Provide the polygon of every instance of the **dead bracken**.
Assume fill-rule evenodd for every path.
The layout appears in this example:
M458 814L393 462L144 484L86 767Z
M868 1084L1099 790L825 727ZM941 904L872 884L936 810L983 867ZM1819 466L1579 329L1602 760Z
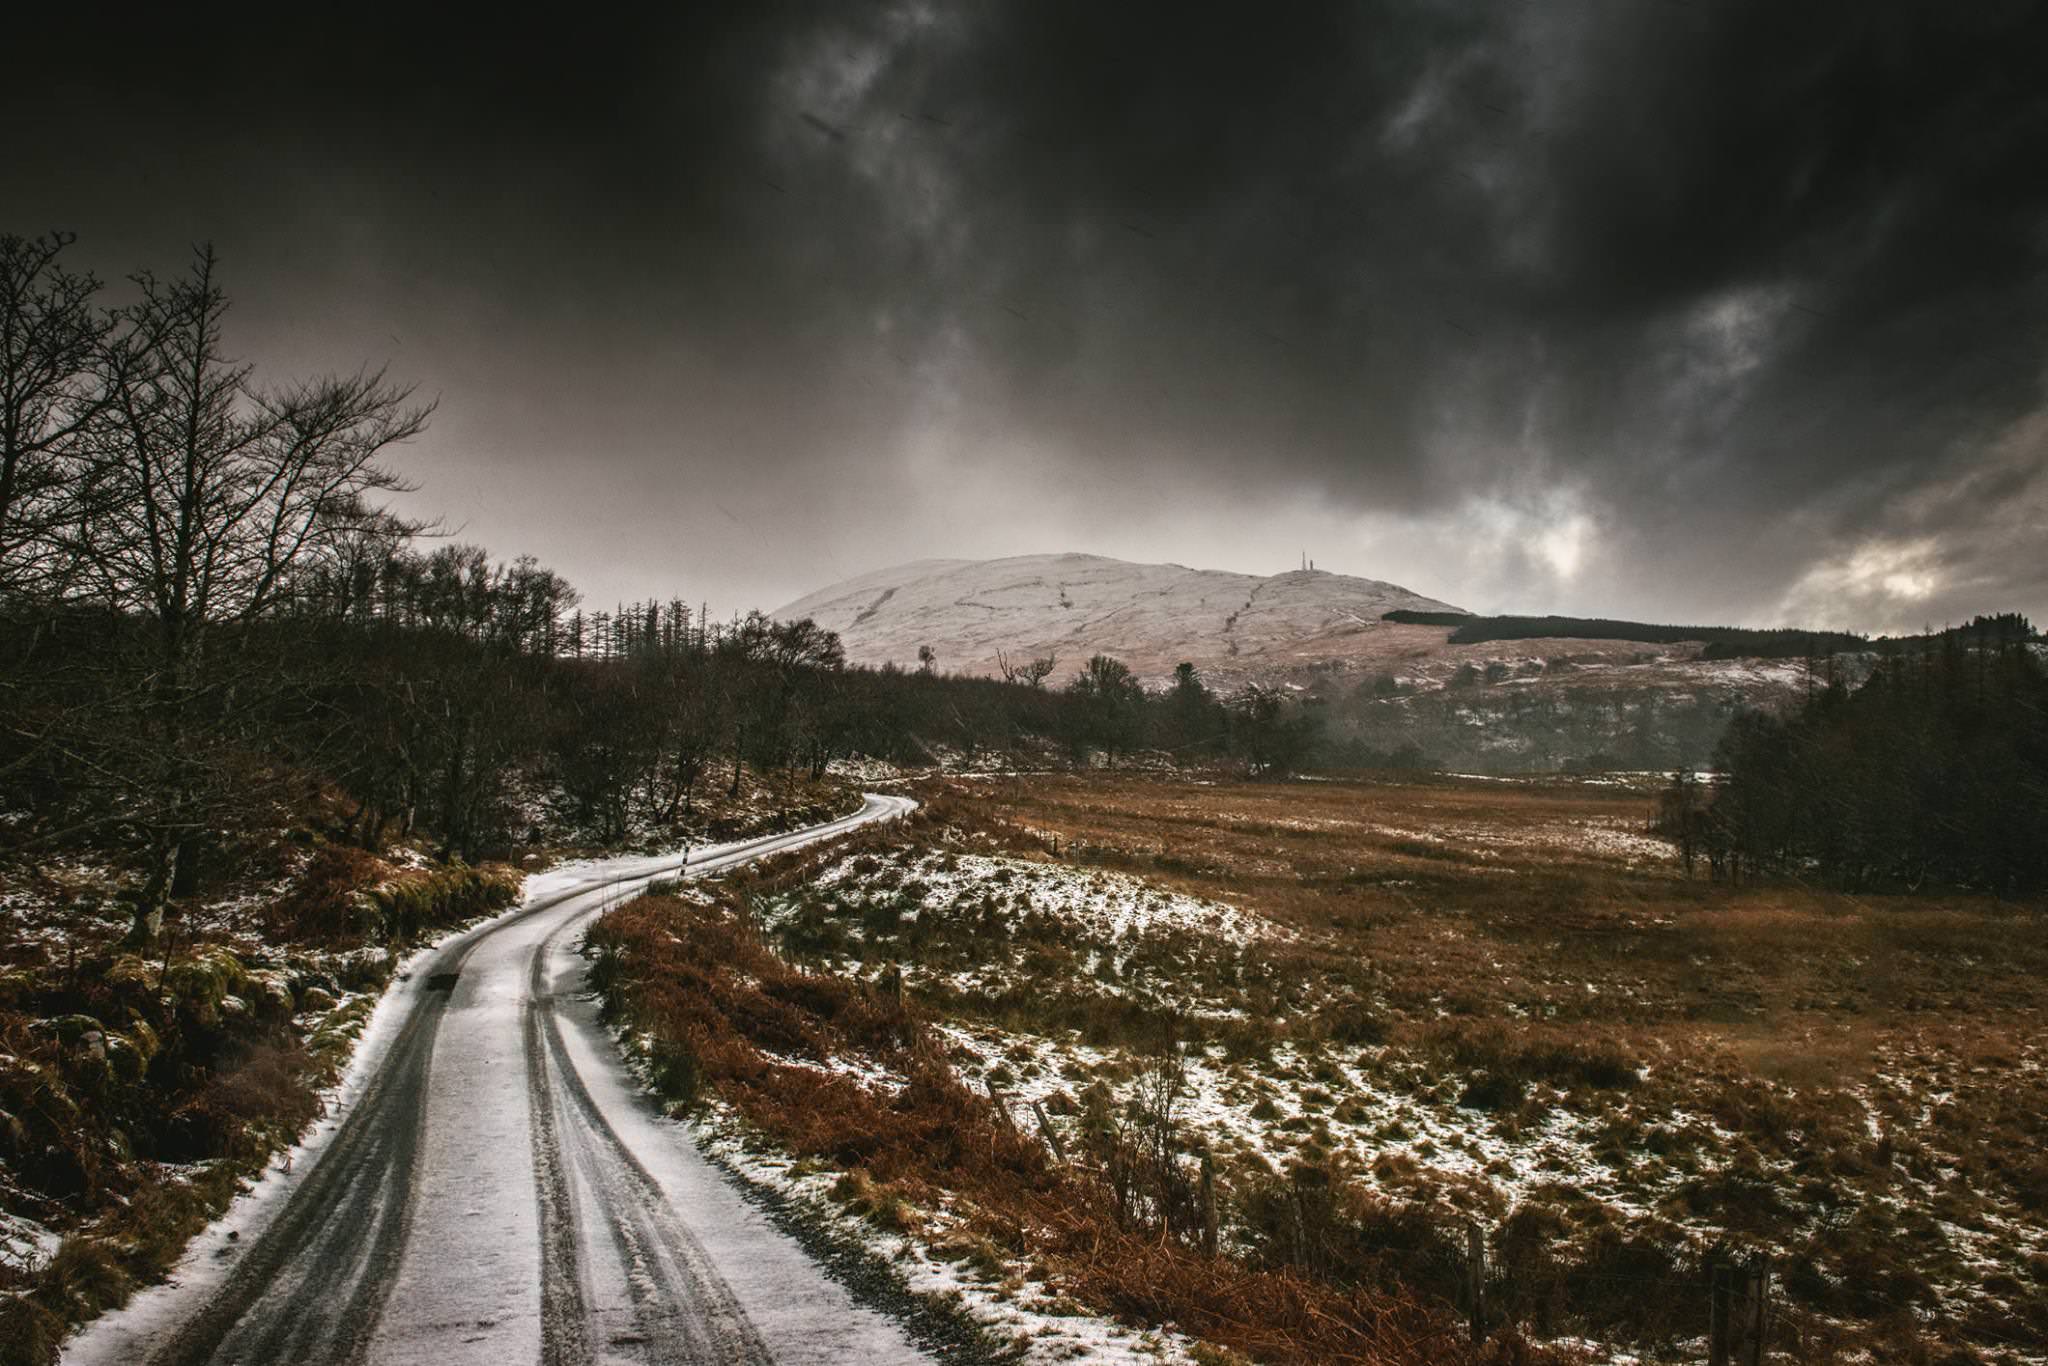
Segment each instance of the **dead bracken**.
M715 908L643 901L613 914L592 938L609 998L644 1048L688 1054L687 1103L712 1109L805 1164L848 1211L1005 1294L1050 1296L1272 1360L1442 1360L1469 1302L1466 1239L1475 1222L1488 1245L1490 1351L1667 1352L1702 1339L1712 1263L1768 1253L1778 1272L1778 1346L1812 1362L1967 1348L1989 1362L2048 1328L2042 1224L2043 1063L2025 1027L2043 1005L2038 914L1974 897L1857 900L1799 889L1711 887L1605 833L1643 829L1651 803L1626 787L1561 779L1508 784L1436 779L1228 787L1102 776L933 783L913 824L727 880ZM1283 1284L1298 1316L1234 1315L1227 1306ZM1218 1258L1202 1255L1201 1153L1211 1156ZM1420 853L1407 830L1441 832Z

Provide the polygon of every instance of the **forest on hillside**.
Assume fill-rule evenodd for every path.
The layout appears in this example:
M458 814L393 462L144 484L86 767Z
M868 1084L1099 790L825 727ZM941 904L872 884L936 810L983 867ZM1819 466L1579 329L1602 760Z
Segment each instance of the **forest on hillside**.
M1382 614L1386 620L1407 624L1451 626L1450 644L1551 639L1611 640L1666 644L1704 642L1702 658L1818 658L1870 648L1869 638L1849 633L1782 628L1760 629L1721 626L1671 625L1602 618L1513 615L1481 616L1451 612L1431 612L1403 609Z

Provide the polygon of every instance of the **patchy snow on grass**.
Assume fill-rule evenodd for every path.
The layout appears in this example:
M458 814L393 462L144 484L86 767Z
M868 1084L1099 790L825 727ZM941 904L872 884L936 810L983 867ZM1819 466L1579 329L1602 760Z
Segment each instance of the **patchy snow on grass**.
M1426 830L1376 823L1364 827L1373 833L1391 839L1458 847L1469 857L1483 860L1500 858L1504 851L1534 851L1622 860L1629 866L1674 863L1678 855L1671 842L1643 833L1640 822L1622 818L1557 820L1525 827L1447 823Z
M1447 1076L1418 1091L1391 1085L1363 1061L1348 1064L1328 1055L1309 1057L1282 1043L1267 1058L1231 1062L1220 1045L1188 1050L1181 1058L1182 1085L1173 1102L1172 1119L1190 1142L1279 1171L1308 1150L1345 1161L1391 1198L1410 1199L1441 1191L1463 1206L1498 1217L1546 1187L1566 1185L1625 1219L1648 1218L1670 1186L1705 1172L1705 1167L1656 1179L1610 1167L1595 1153L1600 1120L1553 1102L1532 1126L1457 1104L1467 1079ZM962 1079L977 1089L995 1088L1022 1126L1035 1126L1034 1101L1056 1116L1069 1112L1083 1089L1100 1081L1122 1102L1152 1059L1090 1047L1075 1038L1055 1040L1016 1034L990 1027L937 1024L949 1058Z
M1113 1055L1082 1043L1078 1038L1055 1040L985 1027L968 1027L947 1023L934 1023L933 1030L945 1041L947 1056L962 1080L984 1090L993 1082L1014 1110L1064 1094L1071 1099L1097 1074L1111 1069Z
M1005 895L1021 912L1047 914L1070 924L1090 938L1111 943L1164 931L1178 931L1242 946L1262 938L1292 938L1293 932L1258 915L1221 902L1192 897L1121 873L1004 856L924 852L895 865L903 877L905 891L914 884L920 906L907 915L950 915L994 893ZM842 859L822 872L813 884L820 889L864 890L857 859Z
M55 1256L64 1235L24 1216L0 1210L0 1266L18 1274L32 1274L48 1264Z
M1621 822L1585 820L1539 827L1540 833L1557 847L1624 859L1632 865L1639 863L1668 863L1677 861L1677 850L1671 842L1642 833L1640 829Z
M834 972L862 972L862 964L900 962L905 983L916 990L983 999L1056 991L1064 997L1133 998L1211 1019L1242 1018L1247 983L1273 984L1264 944L1297 938L1295 931L1227 903L1194 897L1117 872L1007 855L898 849L841 856L801 891L779 895L755 907L764 927L800 960Z
M1025 1363L1098 1362L1118 1366L1155 1366L1159 1363L1192 1365L1191 1340L1173 1333L1134 1330L1093 1314L1026 1274L1022 1263L1002 1258L984 1243L954 1260L946 1260L952 1226L959 1223L944 1210L917 1210L921 1236L914 1238L858 1217L832 1198L839 1172L750 1146L741 1126L727 1111L713 1110L690 1123L697 1143L710 1158L744 1180L777 1191L840 1234L857 1240L897 1273L912 1294L954 1304L986 1328L1015 1342Z

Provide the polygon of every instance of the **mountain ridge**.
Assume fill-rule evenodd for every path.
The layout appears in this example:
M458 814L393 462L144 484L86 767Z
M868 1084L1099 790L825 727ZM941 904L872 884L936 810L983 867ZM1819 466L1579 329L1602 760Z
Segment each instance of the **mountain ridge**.
M1393 583L1321 570L1299 570L1266 576L1069 552L979 560L921 559L863 574L797 599L770 614L783 621L807 616L840 635L852 663L914 665L923 645L937 651L939 667L955 672L996 675L1003 661L1058 654L1057 678L1077 670L1096 652L1114 655L1155 680L1185 660L1208 672L1260 673L1298 669L1306 659L1343 656L1345 639L1382 628L1383 613L1398 610L1464 613L1461 609Z

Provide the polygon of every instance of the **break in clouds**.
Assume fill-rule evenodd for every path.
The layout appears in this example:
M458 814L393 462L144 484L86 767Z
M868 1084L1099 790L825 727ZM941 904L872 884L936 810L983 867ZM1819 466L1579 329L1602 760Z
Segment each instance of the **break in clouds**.
M1776 4L1673 0L1208 8L1016 2L1011 4L747 6L647 25L466 29L401 23L144 32L36 35L34 71L6 89L9 231L71 228L102 275L175 266L195 238L219 244L237 302L237 347L284 372L382 359L444 398L436 426L407 459L421 502L504 554L534 551L601 599L682 590L727 606L770 605L899 559L1074 549L1271 573L1307 549L1323 567L1393 579L1469 607L1901 629L2007 608L2048 614L2048 174L2048 11L2037 5Z

